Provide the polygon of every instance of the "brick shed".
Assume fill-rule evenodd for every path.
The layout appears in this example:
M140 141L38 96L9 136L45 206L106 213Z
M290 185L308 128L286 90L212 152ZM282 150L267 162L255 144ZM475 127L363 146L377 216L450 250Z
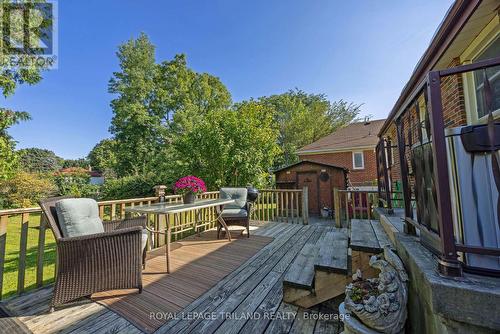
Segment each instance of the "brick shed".
M325 163L304 160L299 162L275 171L276 185L278 189L300 189L306 186L308 187L309 213L313 215L319 214L321 208L326 206L331 209L333 208L333 188L346 189L348 170L345 168Z

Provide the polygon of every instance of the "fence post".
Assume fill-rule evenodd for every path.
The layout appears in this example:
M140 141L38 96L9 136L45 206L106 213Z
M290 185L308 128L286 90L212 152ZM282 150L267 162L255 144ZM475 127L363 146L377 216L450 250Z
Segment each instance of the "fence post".
M335 219L335 223L336 227L340 228L341 226L341 214L340 195L338 187L333 189L334 203Z
M302 190L302 205L303 219L303 223L304 225L308 225L308 188L306 185Z
M0 300L2 299L3 283L4 264L6 247L6 240L7 228L8 220L9 220L7 215L4 215L0 216Z
M155 193L155 197L156 195L159 199L159 202L164 202L165 200L166 191L165 191L167 187L164 185L158 185L154 187Z

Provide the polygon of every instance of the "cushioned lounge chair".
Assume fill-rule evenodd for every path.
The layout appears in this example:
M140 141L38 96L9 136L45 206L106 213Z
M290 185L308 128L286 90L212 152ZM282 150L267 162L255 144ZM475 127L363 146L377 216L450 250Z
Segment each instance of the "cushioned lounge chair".
M70 197L56 197L43 200L39 203L45 215L56 240L57 250L56 276L53 296L51 304L51 310L58 306L92 294L98 292L119 289L137 289L142 293L142 277L141 272L145 262L147 233L145 238L146 217L108 221L102 222L102 232L93 234L74 236L67 236L68 230L59 219L55 204ZM98 217L97 204L94 200L95 205L83 202L86 218L89 216Z
M247 200L247 188L232 188L226 187L220 189L220 198L225 199L234 199L236 203L229 204L224 206L222 213L222 217L228 226L241 226L246 228L247 232L247 238L251 235L249 234L251 207L252 203ZM222 227L219 223L217 231L217 237L220 238L220 232Z

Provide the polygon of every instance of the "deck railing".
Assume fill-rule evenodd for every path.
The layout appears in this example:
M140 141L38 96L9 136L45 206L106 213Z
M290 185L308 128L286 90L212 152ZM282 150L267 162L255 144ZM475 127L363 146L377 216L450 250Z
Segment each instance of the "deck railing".
M21 293L28 289L42 286L52 282L54 278L56 258L56 248L54 238L39 207L0 210L0 299ZM307 204L304 206L303 200L307 200L307 190L304 198L304 190L266 190L260 190L259 198L255 204L251 219L262 221L276 221L300 223L307 223ZM178 203L182 201L182 196L176 195L162 196L117 200L111 200L98 202L99 214L104 221L116 219L124 219L128 214L125 209L129 207L160 202L160 197L167 203ZM171 234L174 241L193 234L196 219L201 217L204 221L212 221L205 228L215 227L216 213L214 208L207 208L198 213L191 211L179 214L174 218L172 214L166 217L171 223ZM166 224L165 218L152 214L147 214L148 225L156 230L164 228ZM151 248L159 248L165 244L165 237L155 234L151 241ZM212 191L197 195L201 199L214 199L219 197L219 191Z
M471 157L491 155L493 161L498 150L498 129L498 121L493 101L498 100L498 92L494 85L498 71L491 70L500 66L500 57L468 64L429 72L426 79L417 87L413 96L394 120L396 128L405 213L404 222L405 233L415 235L418 228L421 242L439 256L438 269L441 274L448 276L461 276L464 269L472 273L500 276L498 266L484 263L471 264L472 257L500 257L500 248L497 244L489 246L468 243L464 235L466 230L483 230L484 226L497 226L492 214L490 221L478 219L463 219L461 214L471 210L468 203L463 204L458 192L475 192L466 186L461 190L459 183L469 177L466 173L458 174L453 161L466 161L463 156L459 157L454 150L458 148L451 139L447 137L445 130L456 125L450 125L445 117L445 111L455 108L443 94L450 95L446 87L448 80L456 78L462 80L464 76L472 76L479 86L476 97L484 106L486 126L469 135L469 146L473 141L477 148L465 150ZM379 185L387 184L383 169L378 173ZM498 202L487 208L496 213ZM464 127L465 121L456 122ZM416 205L416 217L414 213L414 201ZM470 203L471 209L478 204ZM465 144L461 142L460 147L465 148ZM474 74L482 74L475 78Z
M251 219L258 221L273 221L308 224L308 191L306 186L302 189L262 189L256 202L253 209Z
M371 219L374 214L374 208L376 207L379 200L378 195L378 191L360 190L342 190L335 187L333 191L334 205L334 213L335 223L337 227L345 226L349 223L350 219Z

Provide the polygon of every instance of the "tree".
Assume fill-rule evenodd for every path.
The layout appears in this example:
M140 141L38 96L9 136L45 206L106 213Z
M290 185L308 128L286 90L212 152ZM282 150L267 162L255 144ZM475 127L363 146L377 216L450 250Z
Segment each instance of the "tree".
M90 163L86 158L79 158L77 159L64 159L62 166L64 168L82 168L86 170L88 170Z
M12 95L19 84L27 84L32 85L38 83L41 79L41 72L45 67L38 62L28 62L22 61L31 55L23 51L22 53L13 55L8 52L0 52L0 88L4 97ZM18 166L18 159L15 153L15 142L7 131L9 127L21 121L25 121L31 119L27 112L14 111L0 107L0 179L11 177ZM9 23L9 29L11 33L8 37L10 42L14 44L20 44L24 43L22 34L17 34L14 32L24 32L24 20L20 20L19 13L22 11L18 11L13 14ZM36 19L41 23L38 27L42 28L36 31L31 31L31 41L34 45L40 37L45 28L49 28L52 24L50 19L43 17L34 17L39 15L37 11L29 10L30 20ZM30 1L21 1L16 2L16 6L22 6L33 7L34 3ZM7 36L0 39L0 49L4 51ZM9 67L5 65L12 63L30 64L26 66ZM0 20L0 30L5 31L3 24L6 20Z
M311 143L331 133L337 129L353 121L358 115L360 111L360 106L340 100L335 102L330 102L324 94L308 94L300 90L292 90L283 94L259 98L257 102L265 105L272 111L275 124L279 132L278 142L282 150L282 154L276 159L275 164L276 167L290 164L299 160L296 151L301 147Z
M137 39L133 39L120 46L117 53L120 63L120 71L114 73L109 85L109 92L118 96L110 102L114 114L110 130L116 142L116 172L120 176L144 174L157 168L172 155L170 144L175 136L189 130L193 124L199 121L210 111L221 108L228 108L231 104L231 97L225 86L217 78L205 73L197 73L187 67L185 55L176 55L173 60L157 64L155 60L155 48L146 35L142 33Z
M27 84L32 85L37 83L42 79L40 71L44 70L46 65L40 62L30 60L36 51L27 48L20 52L13 54L6 50L5 46L8 37L10 43L16 45L24 45L25 20L21 18L25 11L17 11L11 11L11 19L8 21L10 34L0 38L0 49L3 49L0 53L0 58L2 66L0 68L0 88L5 97L12 95L19 84ZM38 41L52 25L50 17L41 16L38 10L32 10L36 5L34 1L20 0L15 3L18 7L26 7L32 9L25 12L29 14L29 22L37 22L38 29L30 29L30 33L31 45L38 45ZM0 20L0 29L4 32L3 24L6 20ZM4 64L22 64L24 66L7 66ZM2 1L3 5L9 1Z
M57 192L55 186L50 179L39 174L34 174L20 171L8 179L0 180L0 208L23 208L35 206L40 199L52 196Z
M178 137L175 143L178 160L181 164L183 174L193 174L204 179L209 189L216 189L224 185L243 186L250 184L258 186L264 185L269 180L269 172L275 157L279 152L277 141L278 132L272 127L272 115L265 112L262 105L256 103L242 105L237 109L233 110L223 109L209 112L203 120L193 125L191 129Z
M32 173L42 173L53 172L59 170L62 166L63 159L59 157L52 151L46 149L34 148L28 148L26 149L22 149L17 151L21 167L24 171Z
M96 170L103 172L113 172L117 162L116 155L115 150L116 152L117 146L116 141L112 139L104 139L94 146L87 158L89 162L91 167Z
M114 134L117 145L116 155L117 159L116 170L120 176L140 174L145 172L150 161L161 152L161 148L165 145L166 129L162 124L166 117L166 110L155 99L155 88L158 75L158 67L155 61L155 48L144 33L135 40L133 39L120 46L117 53L120 63L121 72L115 72L109 83L109 92L119 96L111 101L111 105L114 114L110 131Z
M8 133L8 129L9 127L22 121L29 120L30 118L29 114L25 112L18 112L0 108L0 180L5 179L13 175L17 168L19 160L15 151L15 142L12 137Z
M193 124L199 121L211 111L221 109L228 109L231 105L231 95L223 83L216 77L206 73L198 73L188 68L185 55L181 54L175 56L173 60L164 62L160 66L160 74L161 76L159 88L164 104L167 108L167 116L172 120L169 124L176 134L190 129Z

